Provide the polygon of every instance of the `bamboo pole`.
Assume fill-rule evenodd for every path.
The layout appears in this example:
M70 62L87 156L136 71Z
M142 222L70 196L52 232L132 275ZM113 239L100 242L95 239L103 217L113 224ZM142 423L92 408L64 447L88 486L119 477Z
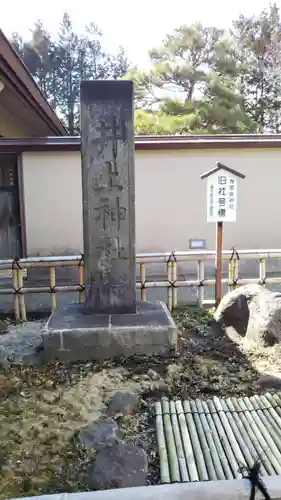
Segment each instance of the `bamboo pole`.
M197 279L199 284L197 294L199 308L203 308L204 300L204 286L200 286L201 282L203 285L204 279L204 271L205 273L204 266L204 262L203 260L199 260L197 264Z
M141 291L141 301L146 301L146 272L145 265L142 261L140 264L140 273Z
M82 262L79 262L78 268L78 272L79 286L84 288L82 290L80 287L79 292L79 302L80 304L84 303L85 299L85 292L84 285L85 281L84 274L84 264L83 266Z
M21 294L34 293L50 293L50 287L48 286L35 287L25 287L21 290ZM78 292L81 290L80 285L56 285L56 292ZM164 281L157 282L146 282L146 288L168 288L170 282ZM197 280L185 281L179 280L177 283L177 287L182 288L190 288L196 286L199 284ZM260 281L257 279L241 279L239 283L244 284L256 284ZM13 288L10 289L6 288L4 289L0 289L0 295L14 294ZM281 277L279 278L268 278L267 283L277 284L281 283ZM204 283L205 286L212 286L215 284L215 280L205 280ZM139 289L141 288L141 284L136 282L136 288ZM227 283L228 281L226 278L223 282Z
M243 410L237 399L233 397L231 400L242 421L256 450L256 458L260 458L262 461L264 456L268 456L268 460L263 464L265 469L269 475L274 475L275 473L274 469L270 461L270 454L268 447L266 443L262 437L258 428L254 423L251 416L250 412ZM273 461L273 456L271 458Z
M175 403L176 410L178 418L182 440L185 456L187 466L190 479L192 482L200 480L198 474L194 455L193 451L190 437L184 413L184 411L181 400L177 400Z
M265 287L265 283L262 282L266 279L266 262L264 257L261 257L259 261L259 276L261 284L261 286Z
M237 280L239 276L239 260L236 255L234 258L234 280ZM239 285L234 285L233 288L234 289L235 289L239 286L240 286L240 279L239 281Z
M227 419L221 418L219 417L219 413L216 408L212 400L207 400L207 405L211 415L214 421L219 437L224 449L232 471L233 477L235 478L239 477L239 465L237 459L231 446L232 436L227 434L228 426L229 425Z
M267 402L271 401L270 405L274 405L275 408L277 404L279 407L281 403L281 393L279 392L277 393L273 393L275 394L269 393L267 393L263 396L269 401Z
M280 441L281 443L281 429L280 427L278 413L274 412L273 416L270 411L271 407L268 404L269 408L265 408L259 397L256 395L257 396L253 396L249 399L251 404L252 404L260 418L260 419L269 424L269 428L272 433L272 438L274 433L277 439L278 437L278 442ZM281 445L279 449L281 450Z
M281 454L273 439L272 439L268 430L268 423L265 427L262 422L259 418L254 410L250 411L247 407L244 401L240 398L239 403L242 410L247 415L248 419L252 425L252 427L256 429L256 434L259 441L264 451L267 455L272 464L275 469L277 474L281 475Z
M1 288L0 291L0 295L12 295L16 292L14 292L14 288Z
M280 424L281 410L279 406L280 406L280 401L278 401L278 395L274 394L274 395L266 393L266 395L261 395L260 398L261 402L265 404L271 403L272 406L268 408L269 413L270 413L275 420ZM276 406L276 402L278 406Z
M238 285L233 284L234 281L238 279L239 271L239 259L238 259L236 254L233 254L230 259L229 262L229 291L231 291L237 288ZM239 283L240 285L240 280Z
M172 262L168 260L167 265L167 305L169 310L172 311L173 304L172 285L171 287L172 277Z
M237 461L238 467L236 471L236 478L239 473L239 468L242 466L246 465L244 457L238 444L237 443L235 436L231 427L222 406L223 401L222 403L217 396L213 398L214 405L216 409L217 410L221 421L226 433L231 446L235 454L235 457Z
M210 432L214 441L217 453L223 469L224 474L224 478L229 479L233 479L233 475L227 459L227 455L224 451L220 437L213 419L213 415L210 412L206 401L202 401L202 411L204 411L207 421L209 426Z
M240 414L236 411L230 398L226 399L228 400L222 402L222 406L226 413L229 422L237 441L244 456L245 461L249 468L253 466L255 462L257 457L257 453L255 447L254 447L247 431L244 426L240 417ZM261 471L263 475L267 473L264 468L261 464Z
M276 424L280 430L281 407L280 409L281 402L280 397L278 394L274 394L266 393L265 395L261 395L258 402L259 406L262 407L263 411L266 415L268 418L268 413L275 422Z
M21 291L22 294L31 293L50 293L50 286L35 286L33 287L24 287ZM56 285L56 292L77 292L81 291L80 285ZM152 282L152 281L145 284L146 288L168 288L170 282L166 281ZM177 283L177 287L182 288L190 288L196 286L199 284L197 280L185 281L179 280ZM258 279L242 279L238 282L241 284L256 284L260 283ZM6 288L4 289L0 289L0 295L14 294L13 288ZM281 277L279 278L268 278L267 283L277 284L281 283ZM204 286L212 286L215 284L215 280L204 280ZM141 284L136 282L136 288L139 289L141 288ZM221 281L226 284L228 282L227 278Z
M198 287L200 282L196 279L197 280L177 280L177 288L185 288L185 287L189 288ZM164 280L162 281L146 281L146 288L168 288L170 284L169 281ZM239 286L250 284L259 284L260 282L259 278L239 278ZM267 278L267 284L281 284L281 277L273 277L271 278ZM215 279L204 279L204 286L215 286ZM229 282L228 278L223 278L222 281L223 284L228 284ZM139 289L141 288L141 284L137 282L137 288Z
M205 410L200 400L196 398L195 403L196 407L202 426L210 452L214 470L215 472L216 479L222 480L225 479L225 476L220 460L217 450L213 434L212 433L208 421L206 417ZM211 474L210 477L211 479Z
M169 412L169 403L167 399L163 397L162 401L162 409L164 428L165 436L167 445L170 473L171 482L180 482L180 473L178 459L176 451L176 446L173 433L170 413Z
M22 269L37 268L61 267L74 267L78 266L79 261L73 260L63 260L59 259L61 260L55 260L51 261L47 260L37 261L32 261L24 263L22 263L19 259L18 263L21 267ZM1 264L0 269L11 269L13 263L9 264Z
M199 417L198 411L196 407L195 401L191 400L190 402L190 406L193 417L196 427L200 442L201 447L205 461L206 466L208 474L210 480L216 480L217 476L212 458L210 444L207 438L207 433L205 430L201 420L201 414Z
M36 287L24 287L20 290L22 295L28 294L39 293L51 293L50 290L50 286L44 286L38 287L34 286ZM63 292L63 293L79 291L81 286L77 285L57 285L56 288L56 292ZM1 292L0 290L0 294L1 296Z
M187 426L189 432L193 450L196 461L199 478L200 481L207 481L209 478L201 447L198 433L193 416L191 411L190 402L188 401L184 401L183 404Z
M176 448L179 467L181 479L181 482L189 482L189 475L187 469L184 451L183 449L178 420L174 401L170 401L170 409L171 421L174 437Z
M168 456L167 451L165 438L163 420L161 402L155 402L156 426L156 436L158 447L159 456L160 464L160 480L162 484L166 484L171 482L169 468Z
M55 312L57 304L56 303L56 295L54 289L55 291L56 281L56 272L55 267L50 267L50 284L51 290L54 290L51 293L51 309L52 313Z
M232 291L233 289L234 288L232 283L234 274L233 269L234 271L234 260L232 259L230 259L228 265L228 280L229 278L228 292Z
M35 286L33 287L23 287L21 290L21 294L32 293L50 293L50 286ZM56 285L56 292L80 292L81 290L80 284L78 285ZM147 288L169 288L169 281L146 281L145 286ZM176 283L178 288L192 288L199 285L199 283L197 280L193 280L187 281L180 280ZM239 279L239 285L250 284L258 284L260 279L252 278L247 279ZM13 288L0 288L0 295L12 295L14 292ZM266 283L277 284L281 284L281 277L279 278L268 278ZM211 279L209 280L204 280L204 286L214 286L216 281ZM141 283L136 283L136 288L139 289L141 288ZM228 283L228 279L223 279L222 282L224 283ZM213 301L208 301L209 304ZM172 301L170 300L170 306Z
M277 400L273 403L269 403L269 399L267 402L267 406L269 404L271 407L271 404L277 405L276 404L280 405L281 397L281 393L280 391L278 392L273 394L271 393L266 393L265 396L266 400L269 395L270 397L270 401L272 401Z
M20 292L19 295L19 300L21 319L23 321L27 321L26 309L25 302L25 298L23 294L22 295L22 290L24 286L23 283L23 270L19 268L17 269L18 279L18 287Z
M243 401L247 408L251 413L257 424L261 430L264 437L274 454L274 449L272 448L271 441L273 441L273 443L276 447L278 451L278 460L281 465L280 455L281 449L280 426L276 433L275 422L272 426L270 419L266 418L264 414L256 405L252 404L249 398L245 397L244 396Z
M272 393L266 393L265 395L261 396L261 398L265 404L270 404L278 414L280 417L281 415L281 410L280 406L281 404L281 400L280 393L270 394Z
M23 258L18 261L21 267L21 268L38 267L78 266L78 265L81 260L81 255L67 255L65 256L47 256ZM216 251L201 250L201 251L191 250L189 251L174 251L173 253L177 261L186 262L195 262L199 260L215 260ZM262 258L267 259L273 258L280 259L281 257L281 249L258 249L238 250L239 255L242 260L253 260ZM137 263L143 262L148 263L167 262L170 258L172 252L156 252L154 253L142 253L136 254ZM13 263L13 259L7 259L3 260L0 260L0 269L12 269ZM232 254L232 250L223 250L222 257L225 260L229 260Z
M177 306L178 299L177 294L177 288L178 287L174 286L172 288L172 309L176 308ZM172 260L172 279L173 283L176 283L177 281L177 263L175 259L173 262Z
M21 320L20 319L19 297L17 293L15 293L18 289L18 276L17 271L16 269L12 269L12 283L13 289L11 289L11 293L14 294L14 308L16 322L17 321ZM1 290L0 292L1 294Z

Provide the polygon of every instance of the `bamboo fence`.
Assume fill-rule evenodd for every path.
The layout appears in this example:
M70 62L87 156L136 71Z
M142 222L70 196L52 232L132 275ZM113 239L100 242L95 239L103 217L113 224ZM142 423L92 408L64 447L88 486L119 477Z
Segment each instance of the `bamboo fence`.
M243 470L253 466L257 460L261 460L261 474L264 476L281 475L281 393L275 394L268 393L262 396L243 397L237 398L233 397L221 399L215 397L211 400L168 401L167 397L155 403L156 434L159 459L161 483L188 482L232 479L236 479L243 475Z
M13 295L13 306L16 320L26 321L27 315L25 299L26 294L50 293L51 297L51 312L55 311L57 304L56 297L58 293L78 292L78 302L83 303L85 296L84 271L84 259L83 255L57 256L33 257L11 260L0 260L0 276L11 275L11 287L0 287L0 295ZM215 278L205 278L205 262L215 261L215 251L174 251L159 253L142 253L136 255L136 262L140 270L140 278L135 287L140 290L141 301L145 301L147 296L147 290L151 288L165 288L167 292L167 305L170 310L178 306L178 288L197 288L197 299L199 307L212 303L204 300L204 288L215 286ZM259 250L223 251L223 260L228 262L228 277L222 279L222 283L227 284L229 291L240 285L257 283L263 286L281 283L281 277L266 277L266 261L270 259L281 259L281 249ZM25 286L24 278L28 277L28 270L38 268L49 268L49 284L44 286ZM77 284L56 285L56 269L62 267L77 267ZM242 260L254 260L259 262L259 276L255 278L240 278L239 273L239 264ZM166 265L166 278L160 281L146 280L146 270L148 265L160 263ZM178 278L178 265L187 262L197 264L197 278L188 280Z

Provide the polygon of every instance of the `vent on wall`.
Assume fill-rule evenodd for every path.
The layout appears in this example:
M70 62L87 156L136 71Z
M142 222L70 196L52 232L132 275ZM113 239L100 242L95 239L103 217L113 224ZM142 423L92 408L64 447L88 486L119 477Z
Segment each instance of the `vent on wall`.
M206 241L203 239L189 239L189 249L196 250L204 250L206 246Z

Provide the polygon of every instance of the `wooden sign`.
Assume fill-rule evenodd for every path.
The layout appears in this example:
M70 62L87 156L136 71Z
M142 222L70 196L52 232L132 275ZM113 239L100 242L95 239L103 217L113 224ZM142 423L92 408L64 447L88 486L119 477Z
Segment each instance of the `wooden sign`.
M218 162L217 163L216 167L205 174L201 175L201 179L207 178L207 222L236 222L237 206L237 184L238 178L245 178L244 175Z
M223 222L236 222L237 206L237 188L238 178L244 179L245 175L218 162L217 162L215 167L206 173L201 175L201 179L207 179L207 222L213 222L217 223L216 245L216 308L219 304L222 297L222 270L223 226Z

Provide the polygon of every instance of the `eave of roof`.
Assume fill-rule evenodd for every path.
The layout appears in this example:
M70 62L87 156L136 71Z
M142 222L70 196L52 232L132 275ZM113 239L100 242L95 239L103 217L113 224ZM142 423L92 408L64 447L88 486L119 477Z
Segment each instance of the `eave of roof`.
M224 170L235 176L240 178L245 179L245 175L238 171L225 165L220 162L216 161L216 166L201 175L201 179L204 179L221 170Z
M47 125L50 130L56 135L66 136L68 133L66 129L57 116L45 98L32 76L23 62L11 45L5 36L2 30L0 28L0 68L5 76L19 94L23 96L25 100L36 112Z
M151 150L172 150L221 149L276 149L281 148L281 134L264 135L260 134L253 135L224 135L210 136L206 135L202 136L135 136L135 149L140 151ZM60 137L44 137L22 138L0 138L0 152L44 151L80 151L81 143L81 138L78 136L74 137L68 136Z

